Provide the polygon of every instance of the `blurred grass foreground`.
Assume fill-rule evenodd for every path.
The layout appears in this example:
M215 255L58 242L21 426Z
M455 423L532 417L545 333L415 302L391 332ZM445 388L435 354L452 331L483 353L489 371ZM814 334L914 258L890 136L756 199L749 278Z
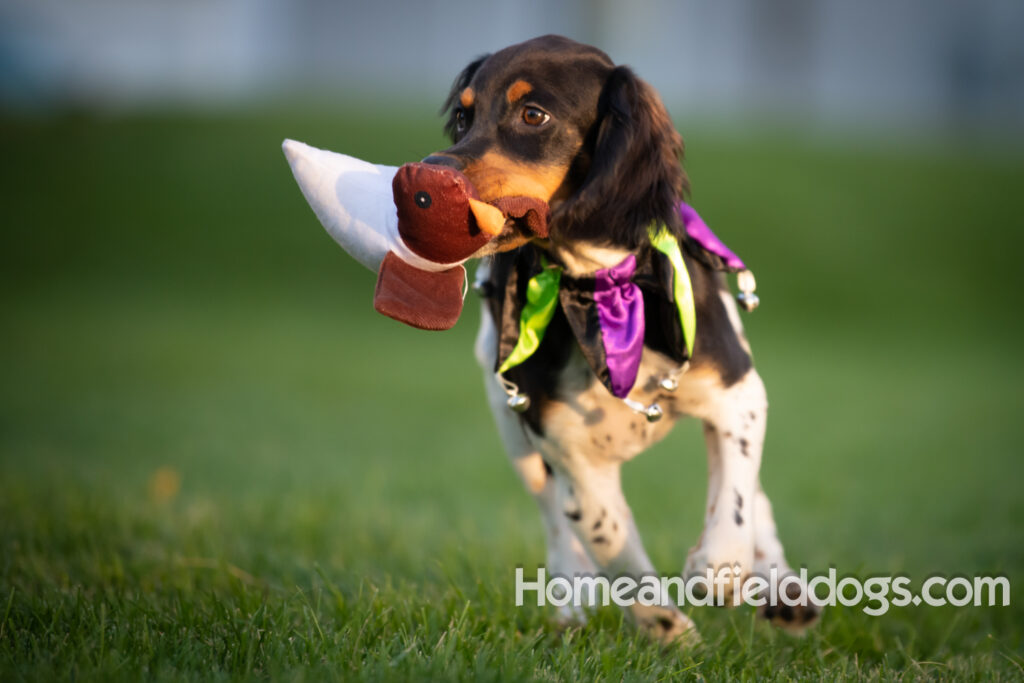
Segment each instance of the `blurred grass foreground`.
M820 629L797 641L754 623L751 610L692 609L707 644L695 652L662 652L624 627L617 611L604 609L584 631L558 632L545 609L513 607L513 568L545 562L539 517L501 452L470 351L478 315L474 301L451 333L419 333L373 313L373 278L330 241L301 197L278 147L285 136L390 165L421 158L442 145L439 122L377 117L374 112L258 116L7 119L0 122L4 246L0 253L3 379L0 405L0 679L235 678L257 677L656 678L685 673L703 676L1022 676L1024 604L1014 592L1010 608L906 608L872 619L853 607L830 610ZM695 207L756 272L764 305L745 319L772 405L763 475L791 563L860 575L907 572L917 585L929 575L1004 574L1018 591L1024 578L1021 408L1021 270L1024 157L955 141L887 149L805 142L794 135L715 132L683 125ZM677 572L700 531L706 470L699 430L691 423L625 469L626 487L650 554L661 572Z

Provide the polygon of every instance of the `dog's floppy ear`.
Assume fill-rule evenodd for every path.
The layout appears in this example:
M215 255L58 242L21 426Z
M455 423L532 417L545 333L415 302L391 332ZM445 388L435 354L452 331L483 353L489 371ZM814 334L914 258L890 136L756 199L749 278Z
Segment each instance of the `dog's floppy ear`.
M455 78L450 91L440 111L441 115L446 116L446 121L444 127L445 132L454 143L455 139L455 110L454 106L459 100L460 95L470 83L473 77L484 62L490 55L486 54L473 61L463 69L461 73Z
M688 182L680 163L684 145L657 93L628 68L620 66L610 72L598 101L598 120L585 141L580 160L586 165L586 154L591 154L582 187L556 210L551 220L552 237L561 241L585 240L636 249L648 239L648 227L655 222L664 222L678 237L683 233L678 213L678 202L689 191Z

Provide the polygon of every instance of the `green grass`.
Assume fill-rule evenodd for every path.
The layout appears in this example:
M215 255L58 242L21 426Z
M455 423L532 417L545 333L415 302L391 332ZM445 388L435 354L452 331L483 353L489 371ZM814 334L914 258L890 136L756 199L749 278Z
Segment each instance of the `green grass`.
M513 568L543 564L543 539L536 511L500 451L470 350L478 313L472 305L453 332L432 334L407 329L372 312L373 275L357 267L326 235L300 197L278 147L285 136L389 164L419 158L442 144L436 124L419 112L383 120L368 112L313 116L283 112L251 117L7 120L2 122L0 316L0 680L326 679L665 680L676 678L909 678L1020 679L1024 674L1024 602L993 608L904 608L871 618L856 608L831 608L818 629L797 640L754 620L752 610L691 609L706 643L694 650L664 649L644 640L613 610L601 610L585 628L559 631L548 609L513 607ZM728 136L685 126L696 207L756 271L764 305L746 320L772 405L763 476L791 562L858 575L907 572L917 584L931 574L1005 573L1016 591L1024 578L1024 454L1020 433L1020 304L1024 159L945 142L943 148L874 150L810 145L794 135ZM625 468L625 484L650 555L662 572L678 571L700 528L706 478L697 425L684 424L664 443Z

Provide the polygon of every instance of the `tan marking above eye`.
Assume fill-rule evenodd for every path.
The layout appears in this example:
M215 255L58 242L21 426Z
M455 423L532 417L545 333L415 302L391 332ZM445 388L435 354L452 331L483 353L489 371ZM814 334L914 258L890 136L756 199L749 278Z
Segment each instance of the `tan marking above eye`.
M533 90L533 86L524 80L521 79L514 82L508 89L506 93L507 100L510 104L515 102Z
M466 87L462 92L460 96L460 102L463 107L467 108L472 107L475 100L475 93L471 87Z

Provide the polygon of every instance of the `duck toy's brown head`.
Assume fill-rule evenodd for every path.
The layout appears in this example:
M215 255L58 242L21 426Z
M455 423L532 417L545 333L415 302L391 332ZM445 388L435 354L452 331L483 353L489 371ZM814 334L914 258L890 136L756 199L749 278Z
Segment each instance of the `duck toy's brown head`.
M416 162L398 168L371 164L349 156L322 150L288 139L282 147L304 196L328 232L349 254L378 273L373 305L378 312L420 329L441 330L452 328L461 313L466 289L466 273L463 263L472 256L481 254L496 237L525 225L537 237L547 237L548 205L533 198L507 197L488 204L481 201L471 183L462 173L452 167Z

